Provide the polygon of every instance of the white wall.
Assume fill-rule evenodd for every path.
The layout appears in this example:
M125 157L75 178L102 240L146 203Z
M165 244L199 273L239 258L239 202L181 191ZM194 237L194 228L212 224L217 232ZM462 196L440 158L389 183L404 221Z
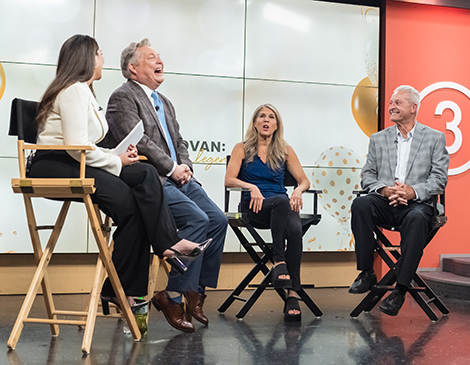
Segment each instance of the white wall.
M270 102L279 109L285 124L285 138L293 146L316 189L325 189L320 200L323 218L318 226L310 229L304 240L305 250L353 250L349 226L350 191L359 183L359 171L367 151L368 136L361 129L364 121L354 114L353 94L372 89L372 99L377 90L378 9L305 0L51 0L0 0L0 147L0 200L3 208L0 212L0 251L31 252L31 247L27 230L22 197L13 194L10 187L10 178L18 176L15 138L8 135L10 101L15 97L38 100L53 77L60 45L73 34L82 33L96 36L106 60L103 80L94 84L98 100L104 108L112 91L125 82L119 70L120 51L131 42L148 37L165 62L165 82L160 89L175 105L183 137L189 143L190 156L195 160L201 147L209 147L198 159L223 159L243 136L253 110L262 103ZM87 223L84 208L76 203L57 250L64 252L87 252L97 250L85 227ZM195 172L212 199L222 207L225 163L208 164L195 161ZM39 220L53 219L58 202L36 201L42 213ZM234 235L229 231L225 251L239 251L240 247ZM362 79L370 80L370 87L362 88L358 85ZM306 207L312 206L311 198L306 196Z

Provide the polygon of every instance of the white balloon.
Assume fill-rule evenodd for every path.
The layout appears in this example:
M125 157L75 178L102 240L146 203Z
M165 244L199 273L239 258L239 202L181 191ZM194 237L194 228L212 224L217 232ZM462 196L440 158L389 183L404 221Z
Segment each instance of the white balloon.
M319 194L319 201L328 214L335 218L340 225L340 232L337 233L342 235L342 246L348 245L351 236L349 222L351 205L354 198L353 191L360 189L360 173L362 165L360 158L352 149L341 146L334 146L322 152L315 163L315 168L312 174L311 182L314 189L322 190L323 194Z

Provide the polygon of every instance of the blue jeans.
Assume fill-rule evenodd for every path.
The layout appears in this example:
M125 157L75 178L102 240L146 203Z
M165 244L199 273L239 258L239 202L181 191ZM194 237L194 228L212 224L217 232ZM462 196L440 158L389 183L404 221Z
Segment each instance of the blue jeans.
M212 244L201 255L192 261L188 262L183 258L188 267L188 271L182 275L175 270L171 270L166 290L179 292L192 291L197 292L199 287L217 287L218 278L228 222L226 216L208 196L204 190L195 180L191 180L181 188L169 180L163 185L164 196L176 223L179 237L198 243L202 242L208 238L213 238Z

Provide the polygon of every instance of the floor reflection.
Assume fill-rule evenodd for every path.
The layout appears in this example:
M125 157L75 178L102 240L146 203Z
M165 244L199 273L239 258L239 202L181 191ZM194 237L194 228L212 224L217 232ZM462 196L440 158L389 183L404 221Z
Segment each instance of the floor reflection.
M267 290L242 322L234 316L243 303L235 303L234 308L222 315L218 314L217 308L227 295L227 292L212 292L206 300L205 311L210 321L208 328L195 321L196 332L192 333L182 333L169 326L162 314L156 311L151 311L148 334L139 342L134 342L123 320L101 318L97 320L90 354L82 357L81 346L84 333L75 326L61 326L59 337L51 337L49 326L34 324L26 324L15 351L0 351L0 365L59 365L68 364L91 365L183 365L196 364L213 365L217 364L290 365L312 364L317 365L340 365L411 364L415 365L468 364L470 360L468 345L470 338L470 301L445 301L452 313L433 324L412 300L407 300L398 317L389 317L374 309L368 314L352 321L349 314L356 304L357 296L348 295L346 289L313 289L319 306L324 310L324 315L318 320L307 310L303 310L301 323L284 323L282 309L278 304L279 300L275 292ZM6 344L22 301L22 297L0 296L0 342ZM60 300L77 302L77 296L63 296ZM43 304L38 301L32 308L37 311L43 310Z
M205 328L200 328L194 333L182 333L172 338L163 349L163 350L153 357L152 358L150 364L181 365L190 365L188 364L200 365L205 364L205 356L203 344L203 335L209 329Z
M402 337L396 335L391 337L387 336L383 328L384 323L379 318L369 315L366 321L355 319L351 320L358 333L367 345L358 349L349 350L348 353L356 362L356 364L412 364L414 359L418 357L423 357L427 344L437 335L448 320L447 316L442 317L437 323L429 322L425 329L406 350Z
M314 320L308 325L297 323L288 323L280 322L275 328L267 342L262 340L269 334L264 333L259 340L250 325L242 321L237 323L234 327L238 333L236 337L243 347L246 352L251 355L254 364L289 364L296 365L300 363L299 360L303 345L309 341L316 327L313 324L319 320Z

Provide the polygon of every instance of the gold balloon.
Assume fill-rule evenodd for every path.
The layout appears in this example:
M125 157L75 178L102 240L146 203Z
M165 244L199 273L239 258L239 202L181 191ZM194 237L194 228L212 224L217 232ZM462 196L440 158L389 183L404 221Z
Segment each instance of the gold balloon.
M0 62L0 99L1 99L4 93L6 84L6 78L4 70L2 65Z
M369 137L378 130L378 90L376 86L375 88L367 76L359 82L354 91L351 102L352 112L356 122L363 132Z

